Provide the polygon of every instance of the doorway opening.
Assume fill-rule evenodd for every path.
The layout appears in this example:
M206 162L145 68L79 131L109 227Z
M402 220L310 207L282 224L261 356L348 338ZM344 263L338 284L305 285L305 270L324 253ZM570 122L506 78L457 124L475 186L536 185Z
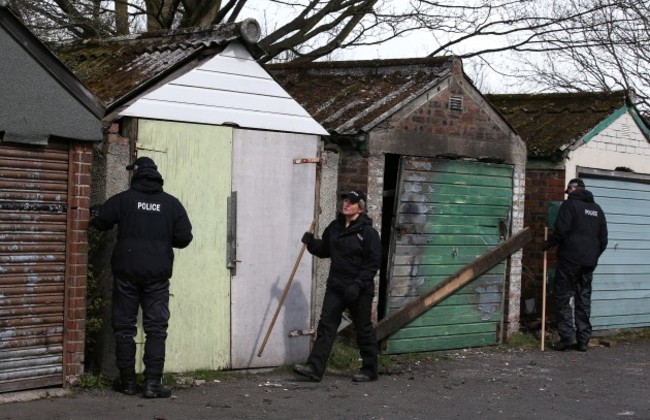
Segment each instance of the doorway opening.
M381 319L387 315L388 287L388 264L390 251L391 238L393 231L395 210L396 194L400 161L401 155L393 154L385 154L383 186L383 197L381 230L382 252L382 262L380 272L378 299L378 318Z

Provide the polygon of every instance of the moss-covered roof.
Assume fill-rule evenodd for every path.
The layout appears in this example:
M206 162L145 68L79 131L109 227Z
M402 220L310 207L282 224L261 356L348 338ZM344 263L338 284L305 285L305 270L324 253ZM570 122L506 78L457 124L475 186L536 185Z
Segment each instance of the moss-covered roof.
M196 28L160 31L129 36L59 43L49 45L60 60L80 78L90 90L109 106L177 70L206 56L210 57L220 53L230 41L242 38L242 23L231 23L205 28Z
M294 64L267 65L268 70L290 95L294 98L325 128L331 133L343 135L352 135L367 131L387 117L401 106L429 89L451 73L454 62L454 57L433 57L431 58L321 62Z
M626 90L615 92L575 93L523 94L489 94L484 96L492 104L514 128L526 144L529 157L559 159L561 154L561 147L577 141L609 116L626 104Z

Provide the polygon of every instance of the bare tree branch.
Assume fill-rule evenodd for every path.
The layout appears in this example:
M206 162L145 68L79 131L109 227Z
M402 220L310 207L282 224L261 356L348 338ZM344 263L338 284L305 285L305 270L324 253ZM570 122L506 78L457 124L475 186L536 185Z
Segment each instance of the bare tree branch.
M634 89L641 105L650 106L650 24L650 2L635 0L321 0L136 0L10 0L13 7L19 9L25 23L43 40L102 37L148 30L203 27L237 20L256 10L270 17L263 24L264 36L259 44L266 52L259 62L278 60L311 61L327 57L338 50L366 46L377 46L415 31L429 31L432 41L426 45L430 55L453 54L462 57L481 71L491 71L503 76L502 87L510 83L540 90L593 90ZM508 57L497 68L496 57Z

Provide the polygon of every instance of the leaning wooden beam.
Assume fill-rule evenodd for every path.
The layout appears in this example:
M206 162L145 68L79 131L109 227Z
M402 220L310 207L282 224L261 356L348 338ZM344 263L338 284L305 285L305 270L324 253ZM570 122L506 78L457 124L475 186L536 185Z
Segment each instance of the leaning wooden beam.
M519 232L446 279L400 309L380 321L376 326L377 339L382 340L391 335L435 305L493 267L506 258L517 251L533 239L530 228L525 228Z

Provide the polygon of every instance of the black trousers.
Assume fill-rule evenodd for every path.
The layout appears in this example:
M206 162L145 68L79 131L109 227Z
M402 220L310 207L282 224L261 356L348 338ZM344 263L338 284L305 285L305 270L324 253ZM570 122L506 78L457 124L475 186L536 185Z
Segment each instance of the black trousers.
M562 341L569 343L577 342L587 344L591 336L592 328L590 321L592 282L594 267L584 266L570 262L560 258L557 265L554 283L554 292L556 297L557 323L558 332ZM574 298L574 310L570 305L570 297Z
M113 327L116 344L116 361L122 380L135 380L135 362L136 346L134 338L137 333L137 322L138 308L142 308L143 329L145 336L145 343L143 360L145 365L144 375L146 379L161 379L163 371L165 358L165 346L169 317L169 279L147 280L122 279L114 277L113 287L112 316Z
M348 305L343 298L343 294L328 287L325 293L320 320L317 329L317 336L307 361L308 365L312 366L317 374L322 377L326 369L327 361L337 334L337 330L341 322L344 310L348 308L357 333L357 341L362 361L361 372L375 378L378 371L378 347L375 330L371 320L371 316L373 295L372 291L363 292L355 302Z

